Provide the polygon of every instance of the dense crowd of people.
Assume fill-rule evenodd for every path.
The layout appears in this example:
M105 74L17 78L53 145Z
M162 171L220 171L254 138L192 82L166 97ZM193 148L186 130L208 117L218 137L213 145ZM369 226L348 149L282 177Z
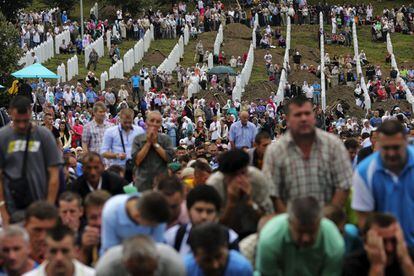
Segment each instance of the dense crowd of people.
M8 114L0 109L0 258L0 275L302 275L414 275L414 231L411 214L412 198L414 124L411 112L396 106L391 110L369 110L365 118L353 118L340 103L322 112L320 105L320 83L288 83L285 88L285 99L278 105L275 93L264 99L220 102L197 97L195 85L213 93L230 92L235 79L231 75L207 77L208 52L198 40L194 67L186 69L178 64L176 81L170 74L145 67L131 75L128 83L100 91L98 78L90 70L84 82L73 85L58 85L42 80L29 82L18 81L12 86ZM139 39L149 22L153 23L159 38L172 38L179 34L181 18L199 31L216 30L219 24L231 22L251 23L242 8L225 8L220 1L213 3L199 0L194 13L187 13L185 2L175 5L172 13L164 16L157 12L136 20L117 12L117 21L111 30L113 38ZM368 18L373 18L371 7L343 7L308 6L304 0L273 5L268 1L252 8L259 13L265 37L273 45L272 38L280 42L281 31L266 25L284 24L284 13L300 14L293 19L300 24L317 23L317 10L336 11L336 22L347 25L354 9ZM389 77L382 76L381 68L372 68L368 58L361 52L372 100L382 100L380 90L385 89L386 98L403 99L392 69ZM324 56L327 65L328 85L334 86L355 81L353 56L331 56ZM279 83L282 68L274 60L270 52L266 52L263 62L270 80ZM320 69L304 64L300 51L294 51L289 72L304 70L316 75ZM223 52L221 62L237 70L244 65L245 56L225 59ZM402 67L399 73L410 87L414 87L414 70ZM91 24L87 34L92 37L100 28ZM357 84L354 93L356 98L362 94ZM279 8L282 12L279 19L272 16ZM411 8L403 8L403 14L411 13ZM110 54L117 55L116 44Z

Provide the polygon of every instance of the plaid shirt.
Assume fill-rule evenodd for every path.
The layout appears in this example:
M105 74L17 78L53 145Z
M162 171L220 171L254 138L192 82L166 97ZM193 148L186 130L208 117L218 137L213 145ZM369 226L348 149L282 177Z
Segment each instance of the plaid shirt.
M309 159L304 159L303 154L299 147L295 143L289 131L277 142L268 147L264 159L263 171L268 178L272 179L271 194L286 203L291 199L308 195L313 196L322 204L329 203L332 199L336 189L350 189L352 178L352 169L347 152L343 144L338 138L333 135L316 128L316 139L312 147Z
M105 131L105 130L111 126L108 122L104 121L104 123L100 125L97 124L95 120L92 120L92 121L85 125L83 129L82 138L82 143L87 145L89 151L93 151L99 153L100 153L101 147L103 143L103 139Z

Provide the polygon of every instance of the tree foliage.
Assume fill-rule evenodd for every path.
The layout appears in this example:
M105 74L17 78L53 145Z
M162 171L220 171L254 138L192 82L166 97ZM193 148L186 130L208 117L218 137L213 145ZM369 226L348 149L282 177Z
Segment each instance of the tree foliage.
M58 8L62 11L69 11L77 4L79 4L79 0L41 0L49 7L60 7Z
M32 4L32 0L0 0L0 12L2 12L5 17L10 21L14 21L16 19L16 15L19 10L27 7L31 5Z
M19 38L19 34L17 29L11 23L7 21L4 15L0 11L0 77L0 84L7 86L11 83L12 78L10 74L16 70L18 66L18 61L20 58L22 53L21 49L18 44ZM0 106L4 106L7 104L8 98L4 92L5 91L0 91Z
M106 0L106 2L110 5L114 6L121 9L125 12L129 12L131 15L135 15L139 13L144 10L148 10L151 6L154 11L155 8L167 3L172 3L166 0Z

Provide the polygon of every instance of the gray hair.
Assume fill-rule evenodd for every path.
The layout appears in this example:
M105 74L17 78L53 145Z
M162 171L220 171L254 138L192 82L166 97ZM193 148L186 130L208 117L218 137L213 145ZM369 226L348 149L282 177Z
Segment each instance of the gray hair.
M302 197L294 199L288 203L288 217L291 222L294 218L300 225L310 225L314 224L322 218L322 209L318 201L314 197L310 196L305 196L307 197Z
M28 232L22 227L18 225L11 225L9 226L4 228L0 230L0 240L1 240L8 237L14 237L18 236L22 237L25 242L28 243L29 243L30 240Z
M158 254L155 242L152 239L145 235L138 235L123 241L123 262L127 262L129 260L137 260L145 258L146 259L150 258L158 261Z

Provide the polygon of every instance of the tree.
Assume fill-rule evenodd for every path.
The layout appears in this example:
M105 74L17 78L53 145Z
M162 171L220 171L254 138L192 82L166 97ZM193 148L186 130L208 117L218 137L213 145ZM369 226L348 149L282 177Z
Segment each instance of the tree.
M69 12L76 4L79 4L79 0L43 0L43 1L47 6L52 7L59 7L60 10Z
M0 10L7 19L7 20L11 21L15 21L17 12L21 9L23 9L31 5L32 4L32 0L0 0Z
M20 58L22 53L21 49L18 44L19 38L19 33L17 29L9 22L7 22L6 18L0 11L0 75L1 85L9 84L11 82L11 78L10 74L16 70L18 66L18 62ZM0 96L0 105L4 107L4 102L1 98L3 98Z

